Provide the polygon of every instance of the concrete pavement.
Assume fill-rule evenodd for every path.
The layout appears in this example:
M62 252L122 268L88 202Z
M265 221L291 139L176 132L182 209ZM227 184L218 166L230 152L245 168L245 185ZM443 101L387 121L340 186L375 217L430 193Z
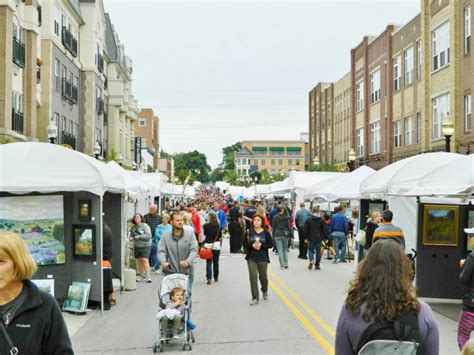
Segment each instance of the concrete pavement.
M349 280L353 277L354 263L335 264L323 259L321 271L307 270L307 261L297 259L297 249L290 250L289 269L281 270L276 256L271 252L269 301L260 300L259 306L249 307L250 293L246 263L242 255L229 254L226 240L221 257L219 282L209 286L205 284L205 261L199 260L195 267L195 280L193 288L193 320L198 326L194 333L196 340L192 353L230 354L234 353L295 354L327 354L333 352L335 330L339 312L344 300ZM150 354L158 326L155 317L158 302L157 295L160 276L154 275L152 284L139 283L137 290L118 295L118 304L101 317L99 313L91 314L82 327L75 325L76 331L72 338L75 351L79 354ZM441 342L441 354L457 354L456 335L456 322L445 315L436 314L440 326ZM174 341L165 348L165 352L181 352L181 341Z

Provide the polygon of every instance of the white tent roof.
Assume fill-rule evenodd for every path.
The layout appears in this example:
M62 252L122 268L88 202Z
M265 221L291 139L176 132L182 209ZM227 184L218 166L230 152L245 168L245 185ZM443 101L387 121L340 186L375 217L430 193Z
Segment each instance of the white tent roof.
M139 180L137 175L133 174L133 173L122 168L119 164L114 161L112 161L105 164L112 169L113 169L121 174L126 188L128 193L135 197L140 198L144 198L150 196L154 194L154 187L142 180Z
M421 178L430 173L438 169L463 157L461 154L453 153L435 152L416 155L394 163L385 167L373 174L362 182L360 188L361 198L376 199L380 199L387 195L401 195L413 189Z
M288 182L288 178L284 179L286 180L275 182L270 184L270 192L273 194L278 193L282 193L286 191L287 189Z
M222 181L217 181L214 185L222 191L228 191L230 186L230 184L226 182Z
M431 171L421 178L415 186L403 195L420 196L464 196L468 197L474 193L474 154L469 155L464 155L453 161L451 161L441 167Z
M311 187L316 183L320 182L338 175L341 173L329 172L308 172L292 171L288 179L287 188L289 190L304 190Z
M349 173L339 174L320 182L317 183L305 191L305 198L313 199L318 198L329 202L333 202L341 200L351 200L358 199L360 195L360 183L375 172L375 170L366 166L362 166L357 169Z
M151 191L151 195L154 196L159 196L161 191L162 181L162 175L159 173L146 173L135 171L129 171L128 173L130 174L140 181L141 181L152 189Z
M21 194L33 192L39 192L44 193L62 191L87 191L101 196L107 191L120 193L125 191L124 181L120 174L94 158L62 146L48 143L30 142L19 142L0 145L0 191Z

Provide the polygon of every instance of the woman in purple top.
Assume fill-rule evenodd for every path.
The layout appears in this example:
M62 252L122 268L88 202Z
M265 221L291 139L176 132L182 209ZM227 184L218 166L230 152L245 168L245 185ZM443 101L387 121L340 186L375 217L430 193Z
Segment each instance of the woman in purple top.
M439 355L439 335L438 326L431 308L425 303L417 299L412 282L413 272L412 264L399 244L391 240L381 240L372 246L367 255L359 265L359 269L356 277L350 284L349 292L344 305L340 313L336 333L336 355L343 355L356 354L360 339L365 330L376 321L394 321L397 316L404 312L412 310L416 312L419 325L423 354Z

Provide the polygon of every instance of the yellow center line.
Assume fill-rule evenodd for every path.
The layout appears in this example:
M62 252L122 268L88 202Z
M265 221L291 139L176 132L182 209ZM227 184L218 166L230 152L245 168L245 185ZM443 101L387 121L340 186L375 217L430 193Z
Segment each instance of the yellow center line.
M301 297L293 290L287 286L285 282L280 278L269 268L267 273L274 279L294 298L300 305L331 337L335 338L335 330L322 319L309 305L305 303Z
M272 289L281 299L288 309L292 312L308 331L316 340L326 351L328 355L332 355L336 352L333 347L317 330L311 323L296 307L280 289L269 279L269 285Z

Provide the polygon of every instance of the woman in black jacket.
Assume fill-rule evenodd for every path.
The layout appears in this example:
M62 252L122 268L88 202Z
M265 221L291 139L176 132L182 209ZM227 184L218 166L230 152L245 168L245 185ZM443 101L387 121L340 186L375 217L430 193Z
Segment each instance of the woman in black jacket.
M380 212L379 211L375 211L373 212L372 212L367 222L366 229L365 227L366 235L366 241L365 248L369 250L372 245L373 241L373 235L375 231L379 226L379 223L381 223L382 217Z
M212 252L213 258L209 260L206 260L206 273L207 285L211 285L212 276L214 276L214 281L217 282L219 274L219 259L221 247L221 240L222 234L220 226L217 217L215 213L211 212L209 215L209 219L208 223L204 224L203 229L204 237L205 235L204 246L206 248L211 248Z
M246 258L248 266L252 298L250 305L253 306L259 303L258 279L260 279L261 286L261 290L263 294L263 299L268 300L268 284L267 269L270 262L268 251L273 245L270 233L264 229L264 219L259 215L255 215L252 220L252 225L249 229L243 243L244 248L246 251Z
M37 269L36 264L29 252L25 242L16 234L9 232L0 232L0 354L10 354L12 349L16 347L19 354L38 355L46 354L57 355L74 354L67 329L59 307L55 299L49 294L38 289L36 285L29 280L35 273Z
M459 317L458 332L458 336L457 338L460 351L463 349L465 343L470 339L470 335L474 327L474 254L473 250L466 258L461 260L460 263L462 270L460 274L460 281L464 288L463 297L463 307ZM474 228L471 228L463 230L468 234L468 247L472 248L474 245Z
M281 269L288 268L288 241L290 238L291 230L288 217L286 210L283 206L278 206L278 214L273 217L272 224L272 229L273 233L272 237L277 250Z

